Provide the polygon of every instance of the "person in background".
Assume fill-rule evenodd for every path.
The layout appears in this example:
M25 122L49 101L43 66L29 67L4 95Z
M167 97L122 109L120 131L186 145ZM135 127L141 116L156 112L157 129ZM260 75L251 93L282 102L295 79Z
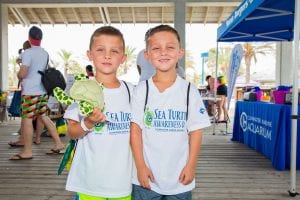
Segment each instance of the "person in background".
M33 143L37 145L39 145L41 142L41 134L44 128L44 126L41 120L33 119L33 127L36 132L36 135ZM24 138L22 134L21 128L18 130L19 136L17 140L18 141L11 141L7 143L12 147L23 147L24 145ZM31 45L28 39L23 44L23 48L19 49L18 53L19 55L19 56L16 61L18 65L21 65L22 63L22 56L25 50L31 48ZM20 79L19 82L21 81ZM18 87L19 89L19 84Z
M208 86L210 95L213 96L215 95L215 91L214 91L216 87L214 86L218 86L218 83L215 83L215 78L212 76L210 76L208 80Z
M87 55L89 59L95 67L95 80L103 85L103 89L105 105L104 112L98 108L94 108L93 112L87 117L80 115L78 105L75 103L69 106L65 113L64 118L68 120L68 133L71 138L77 138L78 140L75 153L66 184L66 189L77 193L77 199L82 200L131 200L131 195L132 187L131 183L132 167L132 157L129 144L130 110L130 102L133 85L119 80L116 77L119 66L124 63L127 57L125 53L125 43L122 33L117 29L111 26L104 26L95 30L91 37L89 48Z
M213 101L209 100L205 100L204 102L209 116L212 116L213 114ZM206 96L208 97L212 97L213 95L213 93L211 93L210 84L210 80L212 77L211 75L207 75L205 81L206 79L207 84L206 89Z
M219 101L217 101L218 117L218 121L227 121L228 119L227 101L227 89L226 80L224 76L219 76L217 79L218 83L217 90L217 96L221 98L221 100ZM222 116L223 113L223 119L221 118Z
M184 51L180 46L180 40L178 32L170 26L166 25L160 25L148 30L146 34L146 49L144 54L147 59L156 69L156 73L148 80L140 82L135 88L131 105L132 114L130 130L130 141L135 163L133 174L133 200L145 200L156 199L173 200L177 199L192 200L192 191L195 187L195 171L202 140L202 133L201 129L210 125L209 119L199 93L196 87L180 77L176 72L176 65L179 60L184 55Z
M47 107L46 107L48 99L46 92L41 82L41 75L37 71L39 70L44 71L48 60L48 53L44 49L40 47L43 34L41 29L35 26L32 26L29 31L29 41L32 47L28 49L22 54L22 63L19 71L17 75L20 81L22 80L21 112L21 126L22 134L24 138L24 148L20 153L16 154L9 159L12 160L27 160L33 158L32 153L32 148L33 126L32 121L35 117L37 120L41 120L48 130L55 142L55 146L51 149L50 153L59 153L64 149L64 145L61 141L57 132L55 124L51 120L46 114L47 112Z
M87 76L85 76L89 79L94 77L94 74L92 65L87 65L86 68L86 72Z
M176 66L176 71L179 76L184 79L185 79L185 72L184 68L177 63Z
M17 64L21 65L22 61L22 55L25 50L31 48L31 45L29 41L27 39L23 44L23 48L19 49L18 52L19 55L16 61Z
M206 89L208 93L210 90L210 84L209 80L212 76L211 75L207 75L205 81L206 79L207 84Z
M138 54L136 63L137 61L137 66L140 76L140 77L139 81L143 81L148 79L154 75L156 71L152 64L147 61L144 56L144 51L146 50L142 49Z

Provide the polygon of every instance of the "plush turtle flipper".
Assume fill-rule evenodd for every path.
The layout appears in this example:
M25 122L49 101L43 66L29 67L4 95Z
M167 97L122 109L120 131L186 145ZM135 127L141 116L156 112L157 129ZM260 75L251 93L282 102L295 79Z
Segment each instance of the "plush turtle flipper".
M79 109L82 116L87 116L92 113L94 108L93 105L85 101L79 101Z
M65 92L61 89L61 88L57 87L53 89L53 93L55 98L61 103L66 105L70 105L76 101L71 97L67 96Z
M87 78L85 74L79 74L75 76L75 79L76 81L81 80L86 80Z

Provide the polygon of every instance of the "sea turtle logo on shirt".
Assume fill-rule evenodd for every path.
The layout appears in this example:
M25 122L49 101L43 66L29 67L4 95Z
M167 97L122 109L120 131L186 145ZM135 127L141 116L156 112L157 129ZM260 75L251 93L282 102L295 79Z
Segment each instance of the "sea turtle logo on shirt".
M202 115L203 114L206 112L206 109L202 107L199 109L199 111Z
M153 125L154 113L148 110L150 109L147 107L145 113L145 118L144 119L145 125L149 127Z
M94 128L95 132L100 133L98 132L102 131L103 128L105 123L98 123L96 124L95 124Z

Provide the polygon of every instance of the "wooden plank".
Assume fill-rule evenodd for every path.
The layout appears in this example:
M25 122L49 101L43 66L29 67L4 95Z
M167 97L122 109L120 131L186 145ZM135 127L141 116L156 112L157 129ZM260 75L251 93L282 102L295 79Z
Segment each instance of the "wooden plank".
M258 152L244 145L230 140L231 136L221 133L225 126L218 125L216 131L216 135L212 135L212 128L204 129L203 143L198 161L198 165L196 171L196 188L193 192L193 200L284 200L293 199L288 195L289 179L289 171L278 171L273 168L270 160ZM14 140L18 137L11 134L17 131L20 123L18 119L10 120L7 125L0 124L0 200L72 200L75 194L65 190L65 184L67 176L67 171L58 177L57 173L57 169L61 156L51 156L44 154L54 145L50 137L42 137L42 145L33 145L33 153L34 159L27 161L9 161L8 158L12 155L19 152L20 149L11 148L7 145L7 141ZM296 172L298 181L300 177L300 172ZM232 124L230 124L228 132L232 131ZM67 142L68 138L64 136L63 140ZM294 198L299 200L299 197Z

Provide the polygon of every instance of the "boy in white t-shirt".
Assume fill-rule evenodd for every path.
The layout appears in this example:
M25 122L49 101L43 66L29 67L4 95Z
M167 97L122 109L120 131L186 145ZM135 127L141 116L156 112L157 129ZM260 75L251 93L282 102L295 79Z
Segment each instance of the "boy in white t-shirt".
M151 199L164 200L173 200L177 199L192 200L192 195L191 191L195 188L195 173L197 160L200 150L202 139L202 134L201 129L210 125L209 118L197 88L186 81L176 74L176 64L180 58L184 55L184 51L180 47L180 40L179 35L175 29L167 25L159 25L149 30L146 34L146 47L145 56L148 60L156 69L156 73L153 77L146 81L140 82L134 91L132 102L132 114L130 136L131 146L135 162L133 174L133 191L132 195L134 200L147 200Z
M87 55L90 61L92 61L95 67L95 80L103 84L105 107L102 113L99 108L94 108L93 112L87 117L81 117L77 104L73 104L69 106L64 116L68 121L68 134L73 138L78 138L75 154L68 177L66 187L67 190L77 192L79 200L130 200L132 188L131 180L132 174L132 156L129 144L130 112L130 96L133 86L118 80L116 76L118 67L126 60L124 39L122 33L116 28L109 26L104 26L96 30L91 37L89 50L87 51Z

